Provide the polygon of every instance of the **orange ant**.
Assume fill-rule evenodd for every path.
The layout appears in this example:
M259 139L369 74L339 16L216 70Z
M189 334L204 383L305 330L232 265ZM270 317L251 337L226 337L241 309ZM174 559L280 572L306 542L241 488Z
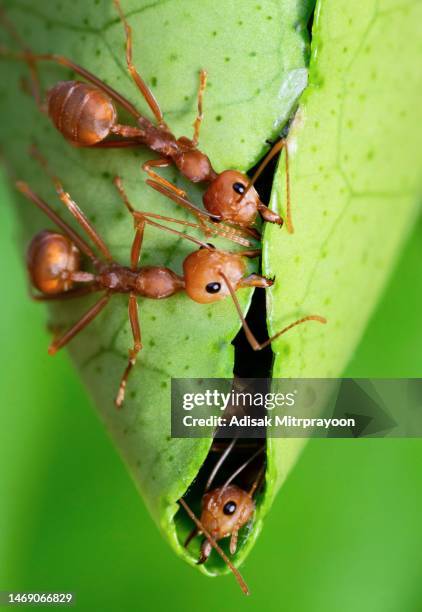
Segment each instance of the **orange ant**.
M211 490L212 483L229 455L234 448L238 439L234 438L221 455L214 467L206 483L201 502L201 514L199 520L183 497L178 501L196 526L187 537L183 546L187 547L193 538L200 534L204 535L200 550L200 556L197 563L202 564L206 562L210 555L213 548L220 554L237 579L244 593L249 594L248 588L241 575L217 543L221 539L230 537L229 551L232 556L236 553L239 530L252 520L255 510L254 496L262 484L265 470L265 460L257 473L249 490L231 483L264 452L265 446L259 445L258 449L225 480L224 484Z
M33 95L41 111L46 113L63 136L74 145L82 147L127 147L145 145L161 157L147 162L142 166L151 178L147 180L148 184L197 216L204 232L208 233L206 222L225 222L233 225L234 236L236 227L259 239L259 234L253 228L257 215L261 214L265 221L282 225L283 219L262 203L254 187L255 182L271 159L284 147L286 164L287 230L293 232L290 209L290 195L288 175L288 159L286 142L283 138L277 142L261 164L252 178L236 170L228 170L218 173L214 170L207 155L198 149L200 127L203 119L203 97L207 75L206 71L201 70L198 97L198 113L194 123L193 139L185 137L176 138L166 124L160 107L153 94L134 66L132 59L132 30L124 15L119 0L113 0L125 29L127 66L133 80L146 101L157 121L157 126L141 114L131 102L90 72L63 56L52 54L34 54L25 44L5 15L1 14L3 24L22 48L22 52L12 53L2 48L1 52L26 61L30 68ZM46 105L41 102L40 86L36 66L38 61L51 61L71 69L86 81L61 81L48 91ZM187 199L185 192L156 173L152 168L163 168L173 163L190 182L206 182L208 186L203 196L204 209L199 208ZM135 119L135 126L118 124L116 104L120 105ZM118 138L106 140L110 135Z

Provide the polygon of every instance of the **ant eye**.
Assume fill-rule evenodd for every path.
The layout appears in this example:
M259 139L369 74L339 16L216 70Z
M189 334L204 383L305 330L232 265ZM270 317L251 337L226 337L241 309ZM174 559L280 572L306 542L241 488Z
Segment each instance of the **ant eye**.
M233 185L233 189L236 193L241 194L243 194L245 191L245 185L239 182L235 182Z
M211 282L206 285L206 290L207 292L212 294L217 293L220 291L221 287L221 283L215 282Z
M236 503L233 501L229 501L224 505L223 512L226 515L232 515L236 511L237 507Z

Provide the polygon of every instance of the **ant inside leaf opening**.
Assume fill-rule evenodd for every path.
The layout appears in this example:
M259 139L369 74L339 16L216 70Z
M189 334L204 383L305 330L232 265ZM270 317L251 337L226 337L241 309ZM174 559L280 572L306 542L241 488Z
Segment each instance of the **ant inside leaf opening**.
M258 484L252 495L255 505L259 505L259 500L265 489L266 439L237 439L234 443L232 439L219 438L214 440L209 452L194 481L185 494L183 498L196 517L200 518L202 510L202 500L205 493L224 487L225 483L238 471L240 466L247 465L244 469L240 471L230 483L249 493L258 479ZM239 531L237 547L235 555L230 552L230 537L219 538L218 543L232 562L247 540L256 517L254 512L248 522ZM176 528L179 541L182 547L195 526L185 512L184 508L180 508L175 517ZM205 538L202 534L196 534L189 542L186 548L189 554L197 561L201 555L201 547ZM212 551L205 563L207 570L211 572L220 572L227 566L216 551ZM229 499L225 502L221 512L227 517L233 516L237 509L236 500ZM223 454L231 444L233 445L226 457L216 471L211 484L207 490L209 480Z

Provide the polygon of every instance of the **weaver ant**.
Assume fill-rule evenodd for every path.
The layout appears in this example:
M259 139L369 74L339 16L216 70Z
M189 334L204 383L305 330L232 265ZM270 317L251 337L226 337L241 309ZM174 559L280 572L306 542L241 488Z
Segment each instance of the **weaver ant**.
M287 230L293 232L290 209L290 195L288 175L288 159L286 141L282 138L272 148L251 179L246 175L235 170L215 171L207 155L198 149L200 127L203 119L203 94L206 84L207 72L201 70L198 97L198 113L194 123L193 139L185 137L176 138L164 121L163 113L155 97L134 66L132 59L132 30L124 15L119 0L113 0L125 29L127 66L133 80L143 96L157 121L157 126L141 114L131 102L90 72L66 57L53 54L36 54L31 51L2 13L2 22L22 48L22 52L15 53L2 49L2 53L27 61L30 68L33 95L41 111L47 114L55 126L68 141L77 146L111 148L145 145L161 157L147 162L142 166L151 178L146 181L152 187L186 208L198 218L204 232L207 233L205 221L213 223L225 222L233 225L233 235L236 227L259 239L259 233L252 228L259 213L265 221L282 225L283 219L262 203L253 185L271 159L284 147L286 164ZM86 81L61 81L48 91L45 105L41 100L40 86L36 66L38 61L51 61L71 69ZM204 210L187 200L186 193L152 170L171 165L175 165L184 177L193 183L204 182L208 185L203 195ZM135 126L118 124L116 104L126 110L135 119ZM109 135L117 138L108 139Z
M222 484L211 490L211 486L233 450L243 450L237 447L238 439L234 438L228 445L226 441L215 450L222 453L214 465L205 485L201 501L201 513L198 519L184 498L186 495L178 501L196 525L184 542L184 546L188 547L193 538L202 534L204 538L200 548L200 556L197 563L201 564L206 562L214 548L223 559L234 574L245 594L249 594L247 586L239 572L217 543L221 539L230 537L229 550L231 555L235 554L237 547L239 530L252 520L255 510L254 496L261 486L264 478L265 466L265 459L261 459L265 450L265 441L255 441L252 445L253 453L248 457L231 473L227 473ZM235 479L241 478L247 467L252 471L237 484L232 484Z

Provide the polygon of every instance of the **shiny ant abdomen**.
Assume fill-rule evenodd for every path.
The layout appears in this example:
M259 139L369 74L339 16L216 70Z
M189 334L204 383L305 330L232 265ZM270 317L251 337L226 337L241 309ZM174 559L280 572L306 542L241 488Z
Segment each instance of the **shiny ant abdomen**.
M114 1L126 31L126 55L128 70L155 117L157 125L142 115L132 103L97 77L68 58L52 54L35 54L27 48L19 35L3 15L3 22L23 49L20 53L2 52L26 60L31 69L33 93L40 107L66 139L74 145L85 147L127 147L144 145L159 154L160 158L146 162L143 167L150 177L148 184L195 214L206 232L205 222L225 222L244 229L252 229L259 214L265 221L281 225L284 220L263 203L253 185L267 163L284 147L287 153L284 140L280 140L269 153L252 179L237 170L225 170L219 174L215 171L207 155L198 148L200 126L203 119L202 97L206 82L206 72L201 70L198 100L198 114L194 124L193 139L185 137L176 138L166 124L160 107L153 94L134 66L132 59L132 32L120 6L120 0ZM86 81L61 81L48 91L46 104L42 103L36 65L40 61L51 61L71 69ZM183 176L193 183L206 183L203 199L204 209L199 208L187 199L185 192L156 173L154 169L168 166L173 163ZM135 126L123 125L118 123L117 104L133 117ZM287 230L293 231L290 212L290 196L288 180L288 169L286 165L287 213Z

